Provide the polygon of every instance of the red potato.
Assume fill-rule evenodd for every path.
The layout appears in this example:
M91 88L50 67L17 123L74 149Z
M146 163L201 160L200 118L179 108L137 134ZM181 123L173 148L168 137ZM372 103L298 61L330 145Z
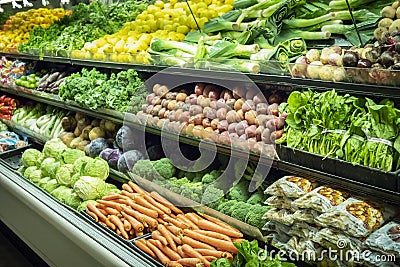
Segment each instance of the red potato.
M218 88L214 87L214 89L210 90L210 91L208 95L209 98L212 99L218 99L220 94L220 90Z
M221 121L222 120L226 120L227 112L227 110L225 108L221 108L217 110L216 114L217 118Z
M243 105L245 101L246 100L242 98L237 100L236 101L234 105L235 112L236 111L241 110Z
M255 125L252 125L248 127L245 130L245 134L247 137L248 138L252 138L256 136L256 132L257 128Z
M216 106L217 104L217 109L226 108L226 103L224 99L219 99L218 101L217 99Z
M244 98L245 96L244 89L240 87L234 87L232 91L233 91L233 97L236 99Z
M226 120L220 120L218 126L218 130L221 132L227 131L228 129L229 124L228 123Z
M266 103L258 103L256 106L257 115L258 114L267 114L268 110L268 104Z
M200 83L198 83L195 85L195 89L194 90L196 95L202 95L203 93L204 88L204 84Z
M156 95L155 93L153 93L149 94L146 98L146 100L147 104L151 104L151 103L153 99Z
M229 133L229 136L234 143L235 139L239 139L239 137L237 133Z
M226 120L227 120L229 124L239 122L240 120L240 119L236 111L232 110L230 111L226 114Z
M255 106L253 100L247 100L243 103L242 108L243 112L245 113L251 110L255 110Z
M235 121L234 123L230 123L228 127L228 132L231 133L236 133L236 127L237 123ZM228 122L229 124L229 121Z
M271 133L270 129L266 128L266 130L265 128L262 134L261 139L264 143L270 144L268 143L270 143L270 139Z
M211 122L211 126L214 130L218 129L219 121L218 119L213 119Z
M189 103L193 105L196 105L198 101L198 96L195 94L191 94L189 97Z
M245 113L245 118L249 125L252 125L256 124L257 121L256 120L257 112L255 110L251 110Z
M192 105L189 109L190 115L193 116L200 114L204 111L203 110L202 106L198 105Z
M209 118L204 118L202 122L203 127L206 128L210 127L212 130L211 126L211 122Z

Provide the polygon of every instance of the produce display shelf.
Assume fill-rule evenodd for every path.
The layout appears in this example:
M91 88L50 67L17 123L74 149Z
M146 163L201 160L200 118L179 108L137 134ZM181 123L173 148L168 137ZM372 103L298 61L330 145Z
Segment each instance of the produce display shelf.
M170 75L192 77L196 79L211 79L227 81L242 81L237 74L238 72L228 70L206 69L183 68L166 66L124 63L90 60L76 59L65 57L59 57L45 56L41 57L27 54L12 54L2 52L0 55L23 60L41 60L46 62L67 64L83 66L125 70L130 69L134 69L137 71L153 74L164 71ZM395 86L390 86L371 84L362 84L347 82L340 82L316 80L293 77L288 74L281 75L275 74L255 74L245 73L245 75L254 82L260 84L271 84L287 86L300 90L308 89L309 88L320 91L324 91L334 89L339 92L366 96L400 98L400 89Z
M10 228L40 256L53 266L151 266L155 265L136 251L112 236L96 229L88 219L54 200L51 196L10 169L4 161L0 160L1 175L0 184L0 198L3 204L10 208L0 210L0 218Z

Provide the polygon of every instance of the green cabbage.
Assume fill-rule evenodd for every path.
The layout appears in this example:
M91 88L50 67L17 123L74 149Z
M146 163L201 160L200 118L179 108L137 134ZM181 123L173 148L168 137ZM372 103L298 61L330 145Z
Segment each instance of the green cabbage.
M122 192L113 184L107 183L106 184L106 188L104 192L103 191L103 196L105 196L112 192L119 194Z
M76 208L80 205L82 200L79 197L74 190L65 186L59 186L58 188L54 189L51 193L53 196L62 202L74 208Z
M97 177L103 180L106 180L109 174L109 166L107 162L99 157L97 157L92 161L86 164L85 168L84 166L84 171L83 175L87 176L96 177Z
M88 201L84 201L78 206L77 210L80 211L86 210L88 202L89 203L93 203L95 205L98 203L94 200L86 200Z
M77 180L78 181L80 179L81 175L78 173L76 173L72 176L71 181L71 186L72 188L75 184Z
M38 183L42 178L42 174L41 170L37 170L39 169L32 171L29 176L28 179L32 181L34 183Z
M41 155L37 158L36 162L36 166L39 168L40 168L43 161L46 157L43 155L43 153L41 153Z
M61 166L60 166L56 174L56 179L59 184L69 186L71 185L73 173L73 165L71 164L65 164Z
M25 171L27 168L27 167L22 166L16 171L18 172L22 175L24 175Z
M49 168L48 173L48 174L50 178L54 179L56 178L56 174L61 165L61 163L59 162L54 162L54 164L53 162Z
M85 156L85 152L77 149L66 149L62 154L63 161L68 164L74 164L74 163L77 159Z
M44 188L44 186L52 179L49 177L45 177L41 179L38 183L39 187ZM43 171L42 174L43 176Z
M74 164L74 173L81 173L82 166L90 162L94 161L95 160L87 156L83 156L85 157L78 158L73 164Z
M57 161L53 158L47 158L43 160L41 164L40 169L42 170L42 174L45 176L49 176L49 172L51 166L53 166L51 165Z
M47 184L42 188L45 190L50 193L54 190L59 187L59 185L55 179L51 179L51 180L47 182Z
M62 159L62 152L68 148L60 139L53 139L46 142L43 149L43 153L46 158L50 158L50 157L54 158L58 161L61 161Z
M78 196L84 200L90 200L90 199L94 200L100 198L103 194L106 189L106 184L102 179L95 177L86 176L82 176L74 185L74 189Z
M36 166L38 160L42 154L39 150L31 148L30 148L26 150L25 150L23 154L21 159L23 166L27 167Z
M24 172L23 176L28 179L29 179L30 174L34 171L38 169L37 168L36 166L32 166L27 168L26 169Z

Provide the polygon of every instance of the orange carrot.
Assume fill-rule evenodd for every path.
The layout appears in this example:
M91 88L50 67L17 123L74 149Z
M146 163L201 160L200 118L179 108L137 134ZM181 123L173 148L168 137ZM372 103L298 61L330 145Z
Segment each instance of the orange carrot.
M167 214L171 214L171 209L168 208L156 201L149 195L145 194L147 195L143 195L144 199L145 199L151 204L161 210L165 213Z
M121 213L119 211L115 209L110 207L106 207L104 210L108 213L106 214L113 215L117 215Z
M116 226L111 222L110 221L107 217L105 221L105 222L107 226L108 227L112 229L112 230L116 230Z
M166 227L170 232L176 236L178 236L182 235L183 231L182 233L182 229L172 224L168 224Z
M122 208L121 204L111 201L101 200L97 200L97 202L104 205L108 207L110 207L119 211L123 210L122 209Z
M216 224L229 229L238 233L237 235L239 235L236 237L243 237L243 234L237 229L233 227L227 223L224 222L218 219L203 213L201 215L209 221ZM232 236L235 237L237 236Z
M158 217L156 219L159 224L163 224L164 225L168 223L166 222L162 219Z
M198 220L199 220L195 213L186 213L185 216L192 222L197 225Z
M118 228L121 233L122 237L128 240L129 238L128 234L127 233L124 228L124 226L120 219L116 215L112 215L108 217L111 223L115 224L117 228Z
M188 236L185 236L181 238L183 244L187 244L194 248L200 248L214 250L216 249L214 247L200 241L194 239Z
M147 208L157 211L157 212L161 217L164 213L165 215L165 212L156 207L147 201L143 196L136 194L133 198L134 202Z
M205 266L203 265L199 265L201 262L201 260L196 258L185 258L178 260L178 263L182 264L183 266L194 267Z
M211 256L204 256L204 257L208 262L212 262L213 260L217 259L217 257Z
M232 242L240 243L246 240L241 238L235 238L237 239L232 239Z
M218 258L226 258L232 261L233 261L233 255L228 252L219 251L215 250L201 249L194 249L197 251L202 255L205 256L212 256Z
M141 194L147 194L148 192L144 190L136 184L131 181L129 181L128 184L132 189L135 192Z
M102 225L103 225L103 226L108 228L107 224L101 221L98 222Z
M178 246L177 249L178 254L183 258L187 258L187 257L183 251L182 248L182 246Z
M223 251L227 251L233 253L237 253L237 249L233 244L232 242L206 236L188 229L184 229L183 231L184 235L194 239L213 246L219 250Z
M141 213L153 218L157 218L158 216L158 215L157 211L141 206L137 204L132 201L132 202L128 204L134 209L140 212Z
M231 238L229 236L219 233L213 231L201 230L194 230L195 232L211 237L223 240L230 241L232 242Z
M200 254L200 253L195 250L190 246L186 244L185 244L183 245L182 246L182 251L187 255L192 258L197 258L201 260L204 264L204 265L208 267L210 266L210 262L204 258L204 256Z
M121 232L117 227L116 231L117 235L122 236L122 233Z
M170 259L154 245L147 241L146 243L148 247L152 250L158 259L163 265L167 265L170 261Z
M166 238L157 230L155 231L153 231L151 235L152 238L156 240L159 240L163 245L167 246L168 244L168 242Z
M132 228L132 225L130 224L128 220L124 220L123 222L124 228L128 233Z
M183 267L183 265L176 261L169 261L171 262L167 263L166 267Z
M173 250L170 247L166 246L165 246L158 240L151 239L147 241L158 247L164 254L168 256L168 258L174 261L181 259L181 257L177 252Z
M121 194L130 198L131 199L133 199L135 197L133 193L130 192L125 190L121 190Z
M107 210L106 212L104 209L102 209L98 208L98 209L104 216L108 216Z
M155 228L158 226L158 222L155 219L148 216L137 211L127 207L123 207L124 212L132 216L142 223L145 222L150 227Z
M124 212L123 210L121 213L124 217L124 219L125 217L127 221L128 220L134 229L134 230L138 232L141 232L145 229L144 228L143 224L138 221L138 220Z
M169 201L158 193L154 191L150 193L150 196L154 198L157 201L168 208L172 211L177 214L183 214L183 212Z
M156 259L156 256L152 250L148 247L146 242L145 239L141 239L137 241L136 240L135 244L138 248L142 250L146 253L149 254L152 258Z
M89 202L87 205L87 209L94 213L100 220L106 221L107 219L104 214L99 211L94 204Z
M102 200L106 200L108 201L120 199L122 197L118 194L110 194L108 195L103 197Z
M203 230L208 230L220 233L232 237L239 238L243 237L243 234L240 232L236 230L232 230L232 228L227 228L212 222L205 220L199 220L198 223L199 228Z
M131 236L135 236L135 232L134 228L131 228L129 232L130 237Z
M198 230L200 228L190 220L184 215L180 214L177 215L177 220L178 220L184 223L189 226L189 229L195 230L194 229Z
M166 229L167 234L172 238L175 243L175 244L180 245L182 244L182 242L180 238L169 231L168 228L165 227Z
M162 219L174 225L179 228L186 229L190 227L187 224L177 220L177 219L172 218L166 215L162 217Z
M86 212L88 214L95 219L96 222L100 221L99 220L97 215L93 212L87 209Z
M165 226L163 225L159 225L158 227L158 231L164 236L171 248L175 251L176 251L176 244L172 238L169 234L169 232Z
M140 237L141 236L145 234L142 232L135 232L135 235L136 237Z
M133 189L127 184L123 184L122 187L122 189L128 191L130 193L134 193Z
M112 200L114 202L119 204L128 205L129 207L130 203L130 202L125 199L121 198Z

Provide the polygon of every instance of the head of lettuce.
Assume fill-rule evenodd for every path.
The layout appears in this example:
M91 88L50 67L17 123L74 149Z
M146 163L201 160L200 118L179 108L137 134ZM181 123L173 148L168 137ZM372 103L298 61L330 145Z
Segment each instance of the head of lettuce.
M104 192L107 188L105 181L100 178L88 176L83 176L77 181L76 181L73 188L79 197L85 201L88 200L94 200L102 197L104 193Z

